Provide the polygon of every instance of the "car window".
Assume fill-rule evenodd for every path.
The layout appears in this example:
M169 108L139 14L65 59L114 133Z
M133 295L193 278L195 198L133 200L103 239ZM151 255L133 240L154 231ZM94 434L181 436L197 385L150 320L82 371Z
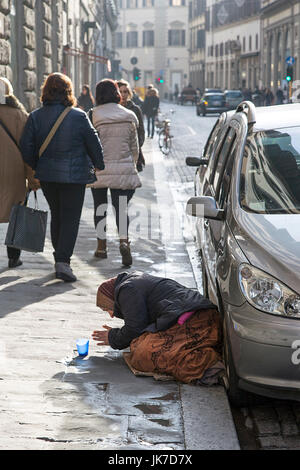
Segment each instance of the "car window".
M223 170L224 163L225 163L235 141L236 137L236 132L234 128L230 127L229 128L227 132L223 141L223 143L219 150L217 159L213 173L213 187L215 191L216 192L218 188L219 181Z
M300 127L294 127L294 128L257 132L247 138L242 164L240 182L240 203L242 208L247 211L266 214L291 213L300 213Z
M212 152L212 150L214 146L216 143L218 135L221 129L221 119L218 119L211 132L209 137L207 141L204 149L203 156L205 158L210 159Z
M226 94L226 98L239 98L243 96L241 92L227 92Z
M235 141L231 149L230 155L229 155L225 164L224 170L222 176L221 174L219 189L217 198L218 202L220 208L223 208L227 200L229 192L231 180L232 171L235 157L236 153L236 145L237 139L235 139Z

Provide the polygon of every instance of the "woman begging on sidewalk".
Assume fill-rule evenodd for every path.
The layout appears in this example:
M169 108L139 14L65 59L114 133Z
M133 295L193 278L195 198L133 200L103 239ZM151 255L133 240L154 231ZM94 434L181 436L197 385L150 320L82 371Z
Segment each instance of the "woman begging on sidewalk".
M196 291L188 288L171 279L153 276L145 273L134 272L129 274L125 272L100 284L97 295L97 306L108 312L110 316L123 319L125 324L122 328L113 328L103 325L104 331L94 331L92 336L95 341L99 341L98 345L108 345L115 349L124 349L130 346L130 354L127 362L133 368L141 372L165 374L185 383L196 382L206 384L216 383L219 374L224 368L221 359L221 321L216 306Z
M30 114L21 139L21 148L24 161L32 168L36 170L36 177L40 180L42 190L50 208L51 214L51 237L54 253L56 277L67 282L75 282L76 278L71 269L70 263L77 237L84 199L86 184L96 181L95 169L102 170L104 166L103 162L102 147L96 131L92 126L85 112L75 107L76 103L70 78L60 73L53 73L48 76L43 85L41 99L43 106ZM49 138L53 133L55 126L63 118L49 143ZM41 155L41 148L45 149Z
M19 147L19 143L28 115L23 106L14 95L13 87L7 78L0 77L0 130L1 148L0 171L0 199L1 203L0 210L0 223L7 223L13 205L24 201L27 189L36 190L40 187L38 180L34 178L34 173L30 167L24 163ZM20 258L21 251L15 248L7 247L8 263L8 268L14 268L23 264Z
M120 91L121 97L121 105L134 112L138 119L139 123L138 131L139 151L139 156L137 164L137 169L140 173L143 169L143 166L145 166L145 160L142 151L141 147L143 146L145 139L145 131L142 112L140 107L132 101L133 93L129 83L122 79L117 82Z
M91 185L94 202L94 220L97 233L98 244L94 256L101 258L107 258L106 234L107 194L109 188L115 213L120 242L120 250L123 265L130 266L132 262L128 232L129 221L128 214L128 205L136 190L141 184L136 167L139 155L138 134L137 136L138 121L134 113L120 105L121 97L116 83L109 79L104 79L97 84L96 91L96 106L90 114L90 118L99 135L103 148L105 170L96 173L97 181Z

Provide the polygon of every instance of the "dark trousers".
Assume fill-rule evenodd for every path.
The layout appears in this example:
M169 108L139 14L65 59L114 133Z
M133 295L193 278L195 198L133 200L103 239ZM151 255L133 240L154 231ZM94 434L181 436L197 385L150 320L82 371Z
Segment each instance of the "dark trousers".
M56 183L50 182L41 182L41 187L50 208L51 214L51 238L54 251L54 257L56 262L61 262L70 263L77 237L85 193L85 185L79 184Z
M147 116L147 125L148 137L152 137L154 136L155 122L155 116Z
M20 257L21 251L19 249L10 247L7 247L7 253L8 259L18 259Z
M112 203L115 213L116 222L120 239L127 239L128 237L129 220L128 213L128 205L134 194L135 190L110 189ZM94 201L94 221L98 239L106 239L106 222L108 199L108 188L92 188L92 193Z

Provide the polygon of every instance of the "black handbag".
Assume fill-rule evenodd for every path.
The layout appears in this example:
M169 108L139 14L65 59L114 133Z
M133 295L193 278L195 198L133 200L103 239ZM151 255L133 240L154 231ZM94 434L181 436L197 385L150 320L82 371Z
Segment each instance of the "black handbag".
M30 197L28 192L24 204L16 204L12 207L10 215L8 228L4 245L21 250L32 252L43 252L44 248L47 224L47 211L43 211L38 209L37 195L34 191L35 203L35 208L27 207L28 198Z

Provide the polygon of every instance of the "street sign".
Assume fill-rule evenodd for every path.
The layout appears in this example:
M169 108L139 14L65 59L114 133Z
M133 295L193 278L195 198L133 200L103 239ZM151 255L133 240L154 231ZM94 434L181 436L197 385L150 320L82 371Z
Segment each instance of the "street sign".
M132 57L130 60L130 61L132 65L136 65L138 61L138 60L136 57Z
M291 56L290 56L286 58L286 63L289 65L294 65L295 61L295 58Z

